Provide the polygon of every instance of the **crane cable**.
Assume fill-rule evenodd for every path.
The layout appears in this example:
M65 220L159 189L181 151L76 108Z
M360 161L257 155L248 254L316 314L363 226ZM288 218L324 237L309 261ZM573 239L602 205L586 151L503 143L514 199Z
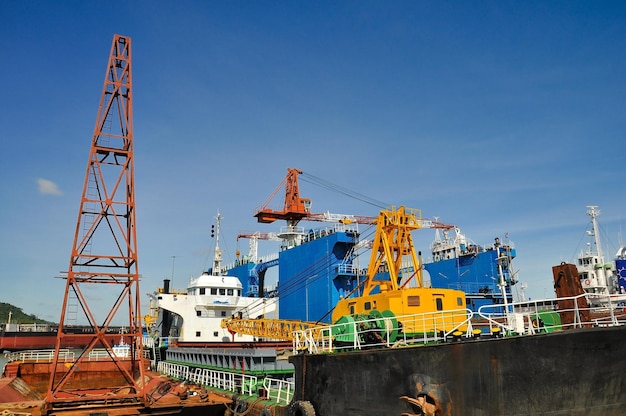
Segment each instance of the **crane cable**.
M311 183L319 186L326 189L337 192L352 198L376 207L379 208L384 209L391 205L356 192L342 186L334 184L330 182L310 174L306 173L302 171L301 175L301 179L305 182Z

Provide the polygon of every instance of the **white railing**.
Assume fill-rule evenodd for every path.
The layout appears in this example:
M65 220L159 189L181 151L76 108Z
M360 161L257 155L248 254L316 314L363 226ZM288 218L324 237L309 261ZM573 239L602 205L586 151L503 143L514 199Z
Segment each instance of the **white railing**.
M5 357L10 361L46 362L53 362L55 350L30 350L28 351L22 351L5 354ZM59 361L74 361L75 357L75 352L68 349L59 349Z
M427 343L445 340L457 331L472 332L472 312L468 309L458 309L460 310L441 311L410 315L388 317L384 316L363 320L350 320L332 325L311 328L294 332L294 350L299 351L307 351L311 353L331 352L337 349L359 349L377 347L390 347L400 344Z
M147 335L143 335L142 340L142 345L146 348L154 348L156 345L155 338Z
M267 377L263 381L263 387L267 395L267 398L275 401L280 404L286 404L290 403L293 397L294 391L294 382L285 380L275 379Z
M92 349L88 354L88 360L98 360L110 358L112 354L118 359L130 359L130 350L119 350L114 346L110 353L105 349L100 348L96 349ZM140 358L144 356L144 350L139 350L135 352L135 359Z
M169 347L173 343L177 342L179 339L179 337L152 337L148 335L144 335L142 341L144 347L149 348Z
M311 328L294 332L294 351L317 354L336 351L377 347L393 347L401 345L423 344L471 338L530 335L542 332L560 331L572 328L613 326L626 325L626 296L604 295L594 295L591 305L587 303L590 295L585 294L573 297L482 306L476 314L467 309L391 317L380 317L364 320L356 320L346 319L344 323Z
M10 361L39 362L52 362L54 358L54 350L31 350L6 353L3 355ZM115 356L119 359L130 359L129 354L125 351L120 352L116 351L114 347L110 354L106 349L93 349L88 353L87 358L90 361L110 358L111 354ZM78 350L63 349L59 349L59 361L66 362L71 361L75 361ZM135 355L138 359L146 353L143 351L136 351Z
M158 365L157 371L162 374L172 377L176 379L189 381L206 386L245 395L257 395L258 377L244 374L210 369L196 368L187 365L171 363L162 360ZM294 383L289 381L267 378L265 378L262 385L268 397L280 403L289 403L293 397Z
M626 324L626 310L622 305L626 298L607 295L596 295L582 294L577 296L560 298L551 300L546 299L508 304L506 310L504 305L486 305L479 308L478 315L485 320L490 328L498 328L506 333L512 333L520 335L528 335L543 332L586 327L617 326ZM547 304L555 305L550 309L546 309ZM566 317L569 322L563 322Z

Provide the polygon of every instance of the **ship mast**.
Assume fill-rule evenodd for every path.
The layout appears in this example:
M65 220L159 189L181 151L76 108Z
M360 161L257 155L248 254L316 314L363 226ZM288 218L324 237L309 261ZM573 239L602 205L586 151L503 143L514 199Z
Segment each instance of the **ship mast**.
M221 264L222 260L222 252L219 247L219 241L221 221L221 215L218 211L216 218L217 221L215 229L212 229L212 237L214 234L216 239L215 242L215 248L213 264L212 269L212 276L218 276L222 274L222 268Z
M592 225L592 229L590 232L594 238L594 242L596 247L596 254L600 262L603 264L604 260L601 246L600 235L598 228L597 218L600 214L600 211L597 206L587 206L588 210L587 213L591 218Z

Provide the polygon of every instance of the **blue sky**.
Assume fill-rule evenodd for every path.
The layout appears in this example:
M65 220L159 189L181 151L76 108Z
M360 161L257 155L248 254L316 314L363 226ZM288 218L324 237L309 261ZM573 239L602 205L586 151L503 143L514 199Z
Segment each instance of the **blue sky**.
M626 114L626 7L623 2L397 1L177 1L106 2L102 1L3 1L0 14L3 96L0 118L0 194L2 198L0 221L0 299L46 319L58 321L65 285L58 272L67 270L90 145L113 34L132 38L138 251L142 293L150 292L172 275L178 288L210 264L210 228L218 209L223 217L222 247L227 261L235 260L235 250L247 251L247 242L235 238L240 231L276 231L279 225L257 224L252 216L292 167L385 203L420 208L425 216L458 225L476 243L487 244L507 233L518 249L519 278L528 284L526 295L536 298L552 294L551 266L573 260L585 241L586 205L598 205L603 213L599 219L609 243L605 248L611 257L619 244L626 198L619 188L624 179ZM377 215L376 207L301 181L301 195L313 199L313 211ZM414 237L425 253L434 231L421 229Z

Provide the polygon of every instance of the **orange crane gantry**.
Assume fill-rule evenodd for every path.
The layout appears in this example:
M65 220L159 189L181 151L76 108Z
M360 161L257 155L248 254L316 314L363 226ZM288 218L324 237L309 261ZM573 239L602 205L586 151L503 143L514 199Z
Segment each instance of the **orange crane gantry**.
M46 405L52 413L56 409L104 402L111 403L146 403L146 396L143 388L142 335L135 211L131 51L131 40L128 36L114 35L105 75L104 83L92 140L69 265L53 363L46 400ZM131 347L128 357L118 357L106 335L115 319L115 325L124 325L123 341ZM69 339L82 339L86 346L73 363L64 362L59 353ZM94 291L105 299L110 292L112 297L103 312L89 305L90 295ZM104 348L105 355L97 361L98 377L85 377L90 368L95 368L89 354L96 348ZM77 334L68 331L69 327L85 319L92 330Z
M289 225L295 225L299 221L307 217L310 213L311 200L307 198L301 198L299 193L298 176L303 171L293 168L288 168L288 172L286 176L283 180L266 201L261 208L259 208L254 216L262 223L271 223L277 220L286 220ZM285 195L283 210L275 210L268 208L270 202L282 187L285 186Z
M294 226L301 220L343 223L376 224L378 216L364 216L335 214L327 212L323 213L311 213L311 199L301 197L299 188L298 175L304 173L296 168L288 168L286 177L283 180L254 215L260 223L271 223L277 220L286 220L288 226ZM419 217L421 228L429 228L452 229L455 226ZM275 210L268 207L270 203L284 185L285 191L285 196L282 210ZM262 236L256 236L256 238L267 239L273 239L273 235L267 233ZM250 233L240 234L240 237L250 238L256 235Z

